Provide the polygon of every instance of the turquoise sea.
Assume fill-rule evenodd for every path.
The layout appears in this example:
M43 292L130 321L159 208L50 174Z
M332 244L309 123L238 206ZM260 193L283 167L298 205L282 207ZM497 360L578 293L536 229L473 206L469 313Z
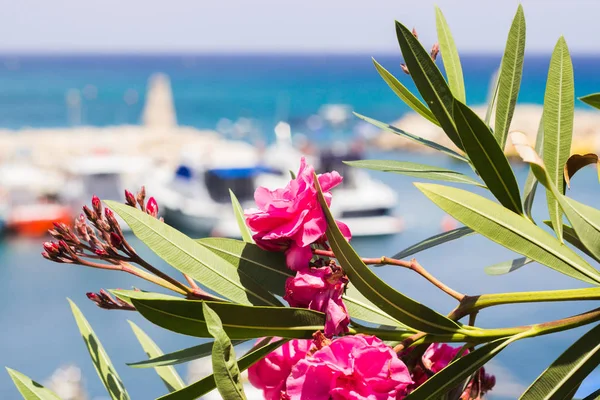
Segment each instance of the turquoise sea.
M82 124L96 125L135 124L139 122L147 78L156 71L170 75L179 124L213 129L219 119L253 118L265 132L270 132L277 121L285 117L297 130L303 129L305 120L326 103L349 103L355 111L385 121L396 119L407 110L375 72L369 56L276 55L218 56L0 56L0 128L67 126L71 124L66 104L66 93L71 89L82 90ZM85 292L108 288L150 287L127 275L49 263L40 258L41 241L7 237L0 241L0 364L19 370L42 382L60 365L74 363L81 367L92 399L107 398L92 366L69 309L66 296L75 301L86 315L110 355L133 399L152 399L166 392L153 370L131 369L124 364L146 358L125 320L133 319L167 352L197 344L197 339L173 334L153 326L133 313L100 310L87 300ZM531 290L547 290L579 287L578 282L533 263L509 275L492 277L482 272L485 266L513 258L514 254L481 237L470 236L418 255L419 261L435 275L457 290L471 294ZM491 367L498 381L493 399L514 399L536 376L587 328L515 343L500 354ZM414 179L382 173L373 173L398 191L401 199L397 209L406 221L406 231L397 236L354 240L354 245L362 255L370 257L392 254L439 231L443 212L427 201L411 184ZM478 324L487 327L515 326L533 322L541 322L575 314L599 306L580 303L544 304L502 307L479 314ZM377 270L387 282L412 297L445 313L455 306L455 302L437 291L417 276L388 267ZM499 62L499 56L465 56L463 61L469 102L476 105L485 101L491 76ZM549 58L531 55L527 60L520 102L541 103ZM574 57L577 97L600 90L599 57ZM592 168L581 171L574 180L570 195L590 205L596 205L599 191L596 173ZM371 149L368 157L399 159L456 168L449 159ZM0 399L17 399L18 395L6 374L0 373ZM400 57L382 56L376 59L407 82L399 67ZM595 372L582 384L581 393L586 394L600 386L600 373ZM537 198L538 220L544 219L544 194ZM519 182L524 182L528 170L523 166L515 166ZM159 266L169 269L139 244L138 249ZM131 89L140 94L137 102L131 102ZM186 365L177 367L185 379ZM130 96L129 106L123 98L129 89Z

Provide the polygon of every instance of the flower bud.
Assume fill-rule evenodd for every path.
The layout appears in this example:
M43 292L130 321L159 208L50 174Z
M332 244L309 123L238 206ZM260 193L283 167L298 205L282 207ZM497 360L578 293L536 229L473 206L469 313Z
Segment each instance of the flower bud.
M105 216L111 229L116 232L120 232L120 228L117 220L112 210L108 208L105 208Z
M102 205L100 199L96 196L94 195L92 198L92 207L95 212L98 216L101 216L102 214Z
M410 75L410 73L407 66L404 63L400 65L401 68L405 74Z
M98 305L100 305L102 301L100 297L96 293L90 292L86 293L87 298L92 301Z
M439 44L437 43L435 43L432 48L430 54L432 60L435 61L439 53Z
M146 212L150 215L156 218L158 214L158 205L154 197L150 197L147 203L146 208Z
M131 191L125 190L125 194L126 202L127 204L133 207L136 207L136 200L135 196L130 192Z
M137 201L140 206L142 209L142 211L145 211L145 199L146 195L145 186L142 186L140 191L138 192L137 197Z
M94 251L95 254L101 257L103 256L107 256L110 254L107 251L101 248L96 248Z
M413 27L412 32L413 36L417 39L418 39L418 35L415 27Z
M84 204L83 209L83 210L88 220L89 220L92 222L96 221L97 220L97 216L95 212L91 210L86 206Z
M110 242L113 247L119 249L121 246L123 242L123 238L118 234L114 232L111 232L110 237Z
M53 242L48 241L43 243L43 247L46 253L50 256L58 256L60 253L60 248L58 244Z

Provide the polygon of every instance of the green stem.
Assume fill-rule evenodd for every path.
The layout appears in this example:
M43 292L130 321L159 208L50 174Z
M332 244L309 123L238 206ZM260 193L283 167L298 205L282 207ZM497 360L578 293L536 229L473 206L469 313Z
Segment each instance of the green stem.
M500 305L521 303L544 302L574 301L577 300L600 300L600 287L563 290L547 291L523 292L489 294L485 294L477 296L465 296L460 305L453 312L451 318L457 320L467 315L485 308Z

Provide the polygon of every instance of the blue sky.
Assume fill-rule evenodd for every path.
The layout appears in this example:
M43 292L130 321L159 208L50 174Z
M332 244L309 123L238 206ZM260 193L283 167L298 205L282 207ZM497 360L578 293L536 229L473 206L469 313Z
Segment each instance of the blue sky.
M377 53L397 51L392 20L397 19L411 27L416 26L424 43L429 44L435 40L434 4L438 4L445 13L460 49L466 52L498 52L502 50L513 15L519 2L514 0L300 0L20 0L3 2L0 14L0 51L5 52L251 52L343 52ZM572 51L580 53L600 53L600 43L595 34L600 12L600 0L523 0L528 26L528 50L536 52L550 51L559 35L564 34Z

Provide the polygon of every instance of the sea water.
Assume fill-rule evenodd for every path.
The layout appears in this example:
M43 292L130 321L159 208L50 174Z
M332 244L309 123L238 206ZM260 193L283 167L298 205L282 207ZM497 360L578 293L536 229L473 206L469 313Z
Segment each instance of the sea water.
M70 126L64 95L70 89L82 90L83 124L106 125L138 122L147 78L154 72L166 72L171 78L179 123L203 128L214 128L220 118L248 117L257 120L267 131L282 117L299 126L324 103L348 103L358 112L386 121L399 117L406 109L374 71L368 56L260 56L135 57L131 56L29 57L6 57L0 67L0 128ZM81 367L87 388L93 399L108 398L99 382L66 301L67 296L77 303L91 323L134 399L150 399L165 393L164 386L153 370L131 369L124 364L146 358L125 320L131 319L143 328L166 353L197 344L200 340L172 333L154 326L132 312L102 310L86 299L85 293L103 288L130 288L134 286L149 290L153 287L129 275L47 262L40 257L41 241L5 237L0 247L0 364L19 370L41 382L60 365L74 363ZM582 287L579 282L534 263L505 276L487 276L484 267L519 256L482 237L473 235L419 254L418 259L430 272L456 290L472 295L483 293L532 290L547 290ZM399 193L398 211L405 221L405 231L398 235L381 238L360 238L352 241L360 254L369 257L389 255L440 231L444 213L426 199L412 184L414 178L374 172L373 176L386 182ZM490 367L497 377L497 386L490 398L513 399L567 347L589 328L585 328L514 343L495 358ZM504 306L481 311L476 322L482 327L505 327L546 321L571 315L597 307L597 302ZM445 314L457 303L417 276L394 267L383 267L376 270L388 283L409 296ZM473 104L482 103L486 97L490 78L500 57L464 57L468 100ZM527 61L520 101L538 103L542 101L548 58L531 56ZM600 59L575 57L576 96L600 90L600 83L594 74ZM589 167L573 178L572 197L595 206L598 192L598 179L595 171ZM468 174L468 169L447 158L370 150L369 158L399 159L457 169ZM7 374L0 373L0 399L17 399L18 395ZM594 372L582 386L581 394L589 393L600 385L600 374ZM150 261L177 276L175 272L137 242L136 247ZM400 57L378 57L386 67L403 78L399 69ZM545 200L541 189L536 202L536 220L544 219ZM527 174L526 166L514 165L521 187ZM139 93L138 101L126 103L123 97L129 89ZM178 368L185 380L185 364Z

